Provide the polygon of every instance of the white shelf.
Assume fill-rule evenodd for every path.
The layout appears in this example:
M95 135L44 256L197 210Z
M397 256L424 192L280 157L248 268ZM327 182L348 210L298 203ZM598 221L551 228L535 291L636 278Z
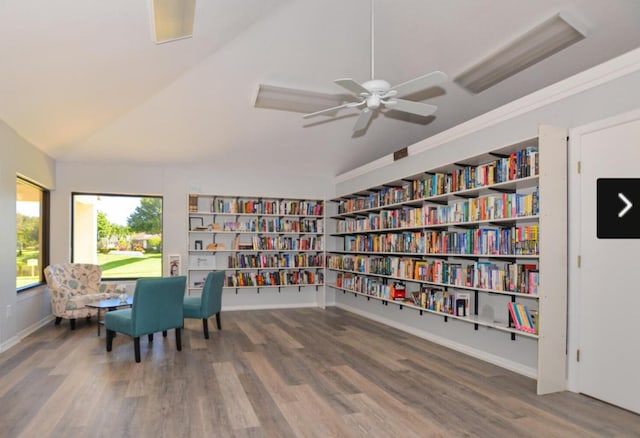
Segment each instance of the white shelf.
M332 284L328 284L329 287L348 293L388 303L398 306L405 307L433 315L443 318L456 320L475 325L482 326L529 338L538 339L538 335L513 328L507 326L505 322L501 322L484 320L477 315L465 316L460 316L439 312L421 307L406 301L394 300L384 298L349 289L342 288Z
M412 206L421 205L430 201L434 201L439 202L478 196L485 194L494 194L498 191L512 191L535 187L538 183L539 175L534 175L527 177L518 179L475 188L425 197L396 203L392 203L369 208L342 213L330 216L330 218L340 219L388 209L392 209L407 206ZM354 197L363 197L365 196L354 195Z
M188 224L190 228L204 228L199 230L191 229L187 231L187 241L189 262L187 272L190 291L199 291L208 272L215 270L226 271L225 285L231 277L276 274L285 272L295 280L317 281L324 278L324 200L315 200L206 194L189 194ZM316 257L321 257L322 266L245 267L229 268L230 260L241 255L252 257L267 257L269 264L286 257L291 263L297 256L299 263L320 263ZM253 211L257 208L269 211L287 211L287 214L271 213L220 212L211 210L236 206L247 211ZM302 246L308 249L257 249L252 246L242 250L243 245L251 245L256 239L265 244L276 247L285 246ZM288 284L264 286L224 287L228 289L251 288L315 287L321 283L313 284ZM322 214L292 214L288 211L301 213L322 212ZM219 244L225 249L205 249ZM280 229L291 228L291 231L267 231ZM319 231L294 231L292 230L314 229Z
M330 271L347 273L356 275L371 276L396 280L400 281L431 285L441 287L474 291L494 294L514 296L521 298L538 300L538 295L529 294L518 292L506 291L494 289L490 289L478 287L458 285L446 283L442 283L416 279L392 276L373 273L368 273L356 271L331 268L326 268Z
M457 227L467 227L479 225L487 225L494 224L503 225L505 224L539 220L539 215L531 215L529 216L524 216L508 218L493 219L474 221L459 222L436 224L429 224L418 226L414 226L390 228L379 229L363 230L348 232L331 233L330 236L346 236L358 234L371 234L420 230L425 229L437 229Z
M434 282L337 268L328 268L331 278L326 279L330 288L418 310L422 313L428 313L508 333L511 340L526 338L527 342L516 347L537 358L537 393L542 394L565 389L566 351L566 287L567 255L566 251L567 203L566 194L567 172L567 133L565 129L548 126L538 126L538 137L486 151L478 155L400 178L341 196L333 200L335 206L329 217L332 221L324 226L330 237L328 253L338 258L351 255L373 258L395 257L430 261L443 260L444 269L454 269L449 263L466 265L464 260L490 262L506 276L507 263L532 264L539 273L538 295ZM376 248L415 248L411 236L403 237L402 233L424 233L431 237L431 231L442 231L437 237L460 239L470 238L460 231L466 228L482 228L486 225L509 229L514 225L535 233L539 229L536 242L525 242L532 237L514 236L522 230L512 230L496 237L496 248L536 248L536 254L475 254L345 250L345 241L351 245L376 243ZM459 205L469 198L490 197L473 203L494 206L501 200L497 193L517 193L527 196L535 191L539 199L539 214L462 222L373 229L367 229L369 216L377 224L398 224L400 216L407 223L410 216L426 212L416 210L395 214L392 210L440 204L448 207L430 209L444 217L456 211L469 211L470 205ZM531 170L534 175L490 185L392 203L387 201L403 199L414 193L424 182L455 186L459 179L441 174L460 169L465 178L483 174L463 167L483 165L521 150L534 145L539 171ZM408 296L425 284L449 290L453 300L457 291L472 291L471 316L460 317L431 311L409 303L380 298L336 286L336 275L358 276L357 284L386 292L394 282L406 283ZM539 335L508 327L508 323L482 319L482 315L496 314L494 319L507 321L509 317L508 302L519 302L538 312L541 324ZM486 344L486 340L461 339L458 331L452 330L451 335L438 330L437 337L474 348ZM354 185L376 177L368 174L353 181ZM405 322L394 313L384 316L400 324ZM407 246L388 246L393 238ZM503 349L507 361L510 348L506 345ZM386 241L382 234L396 234ZM337 221L344 227L338 233ZM501 246L503 236L510 240ZM470 237L485 244L483 238ZM344 207L353 211L337 212ZM456 272L469 272L464 267ZM376 213L388 211L376 218ZM457 242L455 248L464 248ZM385 260L392 264L398 260ZM486 165L480 172L490 168Z
M356 251L339 251L328 251L329 254L337 254L370 255L395 255L419 257L448 258L485 258L508 259L530 259L534 260L539 258L539 255L525 255L503 254L498 255L490 254L468 254L446 253L422 253L400 252L378 252Z

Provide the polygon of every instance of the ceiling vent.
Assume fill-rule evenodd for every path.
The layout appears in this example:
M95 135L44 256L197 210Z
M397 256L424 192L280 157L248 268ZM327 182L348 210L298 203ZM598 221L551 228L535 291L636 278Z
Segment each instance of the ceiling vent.
M455 78L454 81L472 93L476 94L489 88L525 69L547 58L565 48L585 38L585 32L579 30L563 12L544 22L476 65Z

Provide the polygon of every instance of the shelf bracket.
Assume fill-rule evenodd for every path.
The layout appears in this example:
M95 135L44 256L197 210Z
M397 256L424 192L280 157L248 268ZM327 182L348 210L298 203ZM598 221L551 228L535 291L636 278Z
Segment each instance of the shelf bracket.
M423 313L423 310L419 310L419 313L422 317Z
M446 314L444 317L444 321L445 323L448 322L448 317Z
M480 326L476 323L475 325L474 323L474 330L477 331L479 327Z

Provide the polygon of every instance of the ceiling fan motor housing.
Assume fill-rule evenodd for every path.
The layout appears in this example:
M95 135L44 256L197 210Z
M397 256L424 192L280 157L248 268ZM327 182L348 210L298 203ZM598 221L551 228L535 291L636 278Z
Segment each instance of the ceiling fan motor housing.
M363 83L362 86L366 89L372 94L382 95L390 90L391 86L387 81L381 80L377 80L373 79L375 80L370 80Z

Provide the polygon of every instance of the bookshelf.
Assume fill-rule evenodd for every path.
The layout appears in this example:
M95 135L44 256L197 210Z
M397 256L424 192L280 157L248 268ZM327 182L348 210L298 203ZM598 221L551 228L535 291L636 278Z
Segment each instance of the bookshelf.
M566 130L542 125L537 137L506 146L453 163L354 193L346 194L329 201L330 214L327 229L332 245L327 257L329 275L328 286L339 292L381 301L384 305L412 309L420 314L446 322L454 320L467 324L476 332L482 327L504 333L506 342L517 342L521 338L533 340L537 348L537 391L542 394L564 389L566 361L566 190L557 188L566 187Z
M225 270L225 289L238 291L245 289L259 290L264 288L277 289L295 287L299 290L308 287L317 288L324 285L325 265L324 240L324 200L315 200L205 194L189 194L188 221L188 294L193 295L200 294L207 274L213 270Z

